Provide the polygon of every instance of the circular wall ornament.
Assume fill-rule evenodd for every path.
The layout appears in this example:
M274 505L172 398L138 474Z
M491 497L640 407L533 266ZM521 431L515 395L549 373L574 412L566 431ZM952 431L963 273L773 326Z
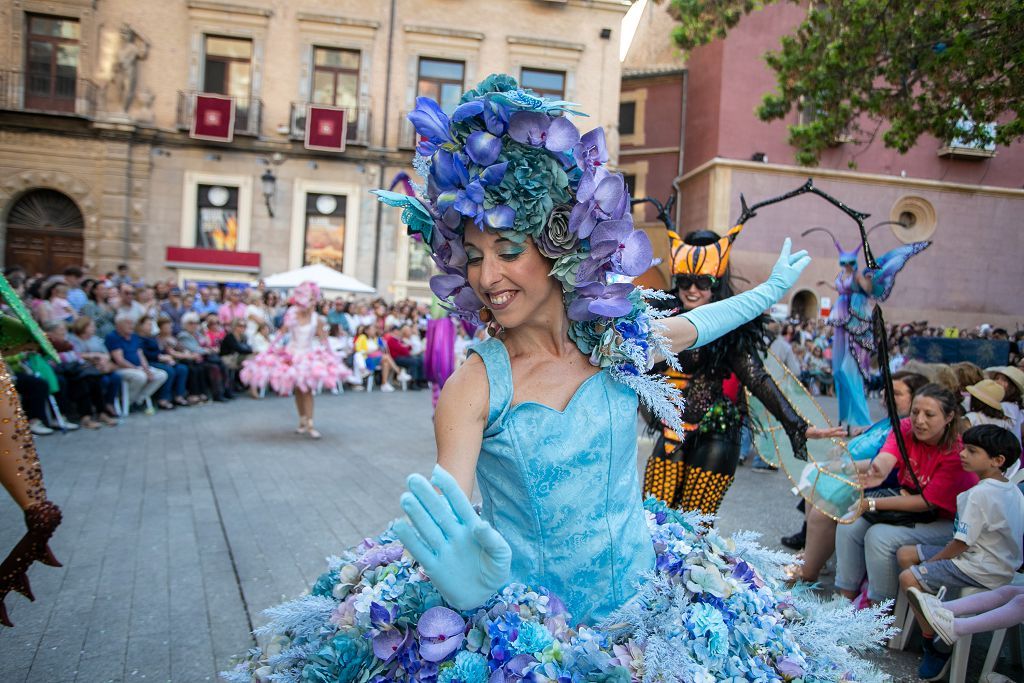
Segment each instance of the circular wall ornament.
M229 202L230 194L227 188L220 186L213 186L208 190L207 197L208 200L213 206L220 207L224 206Z
M890 211L890 220L899 222L903 225L891 225L892 232L901 242L908 243L926 240L932 237L937 227L937 214L932 204L926 199L916 196L904 196L897 200Z
M320 213L326 215L332 214L337 208L338 203L336 197L329 195L319 195L315 201L315 206Z

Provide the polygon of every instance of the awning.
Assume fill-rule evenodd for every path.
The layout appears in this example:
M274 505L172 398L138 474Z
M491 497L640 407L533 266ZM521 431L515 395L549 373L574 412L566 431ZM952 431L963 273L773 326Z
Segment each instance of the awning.
M322 291L333 292L376 293L375 289L354 278L322 264L314 264L293 270L272 275L262 279L266 287L281 289L291 289L306 281L311 281L317 284Z

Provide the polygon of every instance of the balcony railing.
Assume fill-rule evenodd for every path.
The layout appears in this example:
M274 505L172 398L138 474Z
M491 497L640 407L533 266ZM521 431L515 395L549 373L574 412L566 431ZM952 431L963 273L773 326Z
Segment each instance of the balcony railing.
M364 146L369 145L371 121L371 112L369 108L345 108L347 129L346 143ZM303 140L305 136L306 118L307 102L291 102L289 124L289 137L296 140Z
M258 137L261 129L262 109L262 100L254 98L233 97L235 105L234 132L237 135ZM195 112L196 94L204 94L193 91L179 91L178 96L176 120L177 128L185 130L190 129Z
M9 110L61 114L91 118L95 115L99 92L99 88L89 80L64 74L34 74L22 71L2 70L0 74L0 109Z

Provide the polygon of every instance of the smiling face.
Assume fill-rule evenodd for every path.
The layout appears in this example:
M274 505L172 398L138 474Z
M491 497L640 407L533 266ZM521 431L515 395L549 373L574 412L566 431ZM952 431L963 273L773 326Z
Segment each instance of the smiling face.
M489 230L481 231L471 226L466 229L464 244L467 255L467 278L472 289L502 327L510 329L536 318L539 312L559 309L564 313L561 286L555 278L550 276L551 260L543 256L530 238L520 245Z
M690 283L688 287L684 289L677 286L677 294L683 305L684 310L692 310L710 302L713 294L712 289L702 290L694 283Z

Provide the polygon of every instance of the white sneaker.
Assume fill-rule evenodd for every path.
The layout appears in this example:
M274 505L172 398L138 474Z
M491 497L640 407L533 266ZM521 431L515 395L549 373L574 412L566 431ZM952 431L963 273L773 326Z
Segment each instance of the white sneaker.
M952 612L943 606L940 597L945 592L944 587L940 588L940 596L932 596L914 587L909 587L907 591L908 600L915 608L923 619L946 644L952 646L958 638L954 626L954 616Z
M407 382L412 380L411 376L404 370L398 374L397 378L399 382Z
M63 429L67 431L74 431L80 428L80 424L64 421L63 425Z
M384 393L390 393L395 391L395 388L389 383L385 383L380 386L380 391Z
M29 421L30 432L35 435L48 435L53 434L54 430L48 427L38 419L33 419Z

